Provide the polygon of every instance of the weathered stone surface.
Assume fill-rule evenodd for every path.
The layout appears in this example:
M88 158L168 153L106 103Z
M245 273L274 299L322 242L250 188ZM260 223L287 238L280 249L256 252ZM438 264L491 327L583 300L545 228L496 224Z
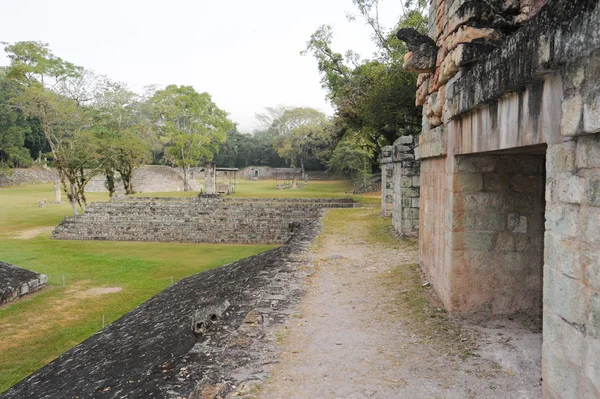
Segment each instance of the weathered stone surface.
M410 51L404 58L404 69L422 73L432 72L435 67L437 52L437 47L432 39L427 36L422 35L414 29L410 28L405 28L398 31L396 35L399 39L407 43Z
M13 265L0 261L0 305L16 300L23 296L34 292L44 288L48 280L47 276L17 267Z
M3 399L24 398L152 398L202 398L201 394L218 394L225 397L247 381L260 381L266 378L266 366L275 361L274 327L288 319L292 307L303 293L302 282L305 274L300 268L306 261L303 254L318 231L320 223L315 222L303 226L284 246L182 280L149 300L2 394ZM195 311L204 304L207 298L227 300L230 304L208 332L201 336L195 336L190 326ZM263 324L243 322L251 312L262 314ZM273 308L267 298L273 295L279 295L277 306Z
M420 163L414 159L415 143L415 136L401 136L395 141L393 146L384 148L384 153L392 155L381 159L382 172L386 170L386 180L391 182L390 186L385 188L382 192L382 215L392 217L392 223L396 232L403 236L413 236L418 234L419 224L418 210L420 205L420 184L419 173ZM387 176L388 172L392 173Z
M319 217L323 208L353 207L358 204L352 199L296 198L283 199L229 198L222 198L218 195L203 195L199 198L165 198L117 197L109 202L100 202L91 204L84 214L74 217L68 217L53 231L53 238L60 239L83 240L193 242L226 243L284 243L293 231L295 226Z
M0 172L0 187L7 186L27 184L48 183L55 181L58 176L54 169L36 168L22 169L16 168L18 169L11 169L9 174Z

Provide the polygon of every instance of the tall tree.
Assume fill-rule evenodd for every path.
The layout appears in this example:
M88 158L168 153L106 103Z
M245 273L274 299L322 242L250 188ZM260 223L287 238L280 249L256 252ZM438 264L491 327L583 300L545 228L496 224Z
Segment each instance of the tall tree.
M325 114L312 108L303 107L286 109L281 116L272 122L271 130L274 134L274 140L273 142L278 154L289 162L290 166L295 167L299 166L304 173L305 166L305 162L309 157L324 158L323 152L327 152L334 140L333 132L330 122Z
M405 45L394 37L393 32L399 27L413 27L421 30L426 29L427 20L422 14L426 6L426 0L403 0L404 11L395 29L387 30L379 23L379 0L353 0L359 13L347 15L350 20L359 19L372 28L372 38L378 49L371 60L360 60L360 56L352 51L348 51L344 54L334 51L332 47L333 29L327 25L322 26L314 32L302 54L311 54L316 58L321 76L321 83L336 111L333 121L338 137L346 139L339 142L343 147L338 151L335 164L338 169L359 171L366 164L355 161L369 153L372 158L370 164L374 166L382 146L390 144L401 135L419 133L421 125L421 109L415 105L415 96L416 74L402 70L402 60L406 50ZM349 146L356 146L355 151L349 151ZM346 168L340 163L349 162Z
M233 124L227 117L227 113L217 107L208 93L198 93L192 86L181 86L171 85L162 90L158 90L150 99L153 120L157 129L166 146L164 156L166 161L183 169L184 179L184 190L188 191L192 189L189 183L189 174L190 168L211 160L221 144L226 140L228 131L233 128Z
M84 211L86 206L85 185L102 170L102 163L98 156L97 140L88 132L93 122L87 105L94 100L102 89L103 79L53 55L45 43L37 42L19 42L11 45L6 43L5 50L11 62L7 70L6 76L19 86L19 94L12 100L12 104L27 116L37 119L52 152L55 166L74 213L78 214L77 205Z

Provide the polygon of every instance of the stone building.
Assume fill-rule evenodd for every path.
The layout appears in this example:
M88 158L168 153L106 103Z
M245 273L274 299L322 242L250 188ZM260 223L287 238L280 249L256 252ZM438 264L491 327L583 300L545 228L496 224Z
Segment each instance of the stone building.
M491 0L487 1L431 0L428 37L409 29L399 30L398 37L406 42L410 50L405 59L405 68L419 72L417 103L423 106L423 128L415 154L420 163L420 264L448 310L453 313L513 314L518 312L543 315L543 393L545 398L600 398L600 28L600 6L598 0ZM393 207L401 208L403 199L393 196Z

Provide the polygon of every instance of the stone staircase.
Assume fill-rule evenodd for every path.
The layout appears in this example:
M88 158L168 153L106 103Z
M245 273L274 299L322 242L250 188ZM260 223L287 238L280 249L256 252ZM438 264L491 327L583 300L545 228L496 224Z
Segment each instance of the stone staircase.
M98 202L90 204L85 213L74 217L66 217L54 230L52 237L56 239L73 240L148 241L210 243L276 244L285 242L291 234L299 225L319 217L324 208L346 208L358 206L355 200L349 199L319 199L228 198L224 199L219 196L207 196L198 198L117 197L108 202Z

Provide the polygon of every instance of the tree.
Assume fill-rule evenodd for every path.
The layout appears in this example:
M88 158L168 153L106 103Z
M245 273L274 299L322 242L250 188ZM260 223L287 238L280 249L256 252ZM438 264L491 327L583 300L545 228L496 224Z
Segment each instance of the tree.
M330 122L325 114L312 108L293 108L285 110L280 117L272 122L271 130L274 134L274 139L273 143L279 156L287 160L292 167L300 166L304 174L305 162L308 157L324 158L323 152L327 152L334 140L333 132Z
M302 54L312 54L317 60L322 86L328 91L328 97L336 111L333 122L337 137L348 139L339 143L344 146L337 152L337 168L345 171L357 170L356 155L371 154L371 165L375 164L382 146L392 144L400 135L419 133L421 126L421 109L415 105L415 96L416 74L403 70L402 61L407 49L393 34L398 27L412 27L422 30L427 28L427 20L422 14L427 4L426 0L409 0L403 2L405 9L395 29L389 31L382 27L379 21L379 0L353 0L359 15L348 14L348 19L353 20L359 18L372 28L373 33L372 38L378 49L373 59L360 61L360 56L352 51L347 51L344 55L332 49L333 29L327 25L322 26L312 34ZM354 151L349 151L349 146L358 146ZM351 162L345 168L340 162Z
M162 90L158 90L150 99L153 121L161 137L165 143L165 153L164 157L167 162L183 169L184 179L184 190L188 192L191 188L189 184L189 168L212 160L215 153L227 137L226 133L233 128L233 124L227 117L227 113L217 107L207 92L199 93L191 86L181 86L171 85Z
M11 167L27 167L32 164L32 160L30 152L26 145L26 141L30 137L35 128L35 122L29 119L19 110L11 106L11 99L15 97L18 93L17 88L10 84L10 82L5 76L4 72L0 69L0 165Z
M88 110L88 104L94 100L102 89L103 79L55 56L50 51L47 44L39 42L19 42L12 45L6 44L5 49L11 62L5 75L18 87L18 95L11 99L11 103L28 117L37 119L52 152L54 164L75 215L78 215L77 204L83 212L87 203L84 191L85 186L102 168L102 161L98 156L98 144L96 138L89 133L93 120Z
M151 127L143 110L139 98L122 83L108 82L105 89L95 101L93 106L96 134L98 138L102 140L103 146L101 152L103 160L103 166L107 188L111 197L116 189L115 173L119 173L126 194L131 194L135 192L133 185L133 174L136 167L144 163L151 161L149 141L143 137Z

